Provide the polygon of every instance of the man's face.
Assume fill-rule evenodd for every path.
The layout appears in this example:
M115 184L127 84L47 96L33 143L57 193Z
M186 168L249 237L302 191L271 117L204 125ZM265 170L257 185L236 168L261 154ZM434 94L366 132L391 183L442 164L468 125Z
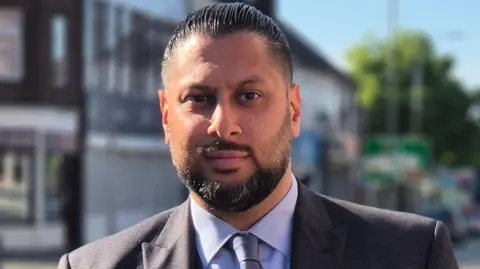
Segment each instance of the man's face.
M166 91L159 92L166 143L170 145L173 162L183 183L210 207L221 211L238 212L245 211L255 206L269 196L289 169L290 159L290 145L292 137L298 136L300 115L300 98L298 86L287 83L281 68L276 66L262 38L246 33L238 33L215 39L194 34L179 46L173 57L166 80Z

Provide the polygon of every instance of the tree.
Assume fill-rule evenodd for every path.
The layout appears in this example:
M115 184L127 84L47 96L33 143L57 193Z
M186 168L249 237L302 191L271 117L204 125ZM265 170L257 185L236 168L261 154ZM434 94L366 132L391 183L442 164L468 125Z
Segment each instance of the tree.
M416 70L421 70L423 74L423 95L421 99L423 106L421 134L430 138L434 145L433 156L436 161L449 165L466 165L475 163L472 145L478 144L479 127L467 115L473 100L469 94L465 92L462 83L455 78L452 71L454 66L455 60L451 55L439 55L435 50L434 45L428 36L421 32L411 31L401 31L388 39L366 38L351 48L347 56L351 75L356 81L359 88L358 101L360 106L368 112L369 118L367 129L368 134L384 134L388 132L386 124L386 115L390 99L386 90L387 63L394 67L397 84L396 88L398 101L398 124L397 129L400 136L409 133L411 112L410 99L412 86L412 77Z

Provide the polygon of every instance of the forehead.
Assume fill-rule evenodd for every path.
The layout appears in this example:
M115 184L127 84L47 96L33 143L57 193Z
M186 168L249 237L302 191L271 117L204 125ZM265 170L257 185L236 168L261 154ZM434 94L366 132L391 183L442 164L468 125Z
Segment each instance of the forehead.
M190 83L200 82L225 83L238 83L243 80L250 77L258 77L265 81L269 81L273 83L276 80L282 81L282 74L274 64L268 50L266 41L262 38L253 34L247 33L237 33L218 38L213 38L200 35L193 35L188 38L178 47L174 57L174 63L172 66L172 82L180 86L184 86Z

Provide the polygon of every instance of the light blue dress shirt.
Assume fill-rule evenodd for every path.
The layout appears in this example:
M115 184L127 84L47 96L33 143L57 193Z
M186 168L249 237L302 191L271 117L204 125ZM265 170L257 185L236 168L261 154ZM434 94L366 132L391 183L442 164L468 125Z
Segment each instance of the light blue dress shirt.
M291 187L285 197L263 218L258 222L248 231L259 238L260 246L260 261L263 269L279 269L283 268L288 269L290 266L290 258L291 238L293 222L293 216L298 195L298 186L296 180L292 174L292 182ZM227 223L214 216L199 206L191 198L191 214L196 236L196 247L204 269L224 269L239 268L239 265L235 258L233 253L221 247L228 241L231 236L239 231Z

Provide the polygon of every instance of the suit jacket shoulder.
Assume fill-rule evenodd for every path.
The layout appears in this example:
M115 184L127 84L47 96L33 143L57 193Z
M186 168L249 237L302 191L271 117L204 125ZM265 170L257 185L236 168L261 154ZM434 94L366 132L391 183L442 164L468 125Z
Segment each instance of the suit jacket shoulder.
M394 211L366 206L339 200L328 197L324 197L324 204L334 225L349 225L349 232L354 234L357 231L369 236L369 241L373 243L378 243L382 245L391 244L397 244L404 240L410 243L422 241L427 243L431 241L433 237L437 223L435 220L414 214Z
M436 223L436 221L432 219L414 214L383 209L362 205L329 197L323 196L327 210L334 214L329 216L338 222L347 221L358 220L362 219L366 223L376 228L384 228L390 230L398 229L399 231L409 231L419 229L426 229L433 233ZM337 214L342 212L346 214Z
M63 256L60 262L59 268L113 268L117 267L122 268L136 268L139 257L135 257L136 255L141 256L141 246L142 242L154 242L161 232L174 209L171 209L158 214L120 232L87 244Z
M325 207L328 212L333 225L348 225L348 242L346 246L346 252L354 252L364 257L363 261L366 268L457 268L456 261L453 255L451 242L447 230L441 222L428 218L413 214L375 208L356 204L327 197L323 197ZM355 259L348 259L344 262L352 261ZM357 262L357 268L362 268Z
M389 211L360 205L313 193L304 186L299 184L299 193L294 218L292 238L291 268L312 269L317 268L348 269L352 268L359 269L402 269L406 268L415 269L457 269L456 263L446 230L440 222L412 214Z

